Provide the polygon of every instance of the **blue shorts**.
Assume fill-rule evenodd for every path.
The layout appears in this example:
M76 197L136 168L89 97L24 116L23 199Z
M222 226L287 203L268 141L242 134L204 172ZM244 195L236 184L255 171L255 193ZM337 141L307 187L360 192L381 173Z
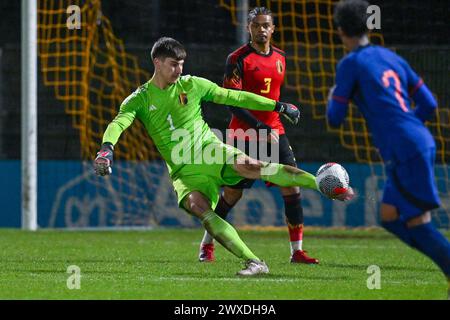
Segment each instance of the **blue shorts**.
M440 207L440 202L434 174L435 148L431 148L405 161L392 161L386 164L386 169L387 179L384 190L383 198L382 202L396 207L403 222L422 214L427 211Z

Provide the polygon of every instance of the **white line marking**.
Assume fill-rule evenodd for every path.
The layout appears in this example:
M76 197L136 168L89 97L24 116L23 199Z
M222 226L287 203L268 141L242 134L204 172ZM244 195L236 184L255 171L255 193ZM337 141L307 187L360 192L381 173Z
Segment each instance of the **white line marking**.
M157 278L150 278L145 280L148 281L185 281L206 282L215 281L238 282L244 281L263 282L298 282L302 280L300 277L298 280L294 279L282 279L260 278L237 278L207 278L185 277L161 277ZM384 285L388 284L395 285L411 285L411 281L382 280ZM435 285L440 284L440 281L430 281L414 280L415 285ZM317 281L328 281L326 282L334 281L334 283L341 282L341 280L327 279L313 281Z
M298 280L292 279L282 279L260 278L249 278L251 277L243 278L208 278L185 277L161 277L157 278L153 278L147 279L145 280L154 281L197 281L195 282L201 281L205 282L218 281L227 281L236 282L244 281L267 282L298 282Z

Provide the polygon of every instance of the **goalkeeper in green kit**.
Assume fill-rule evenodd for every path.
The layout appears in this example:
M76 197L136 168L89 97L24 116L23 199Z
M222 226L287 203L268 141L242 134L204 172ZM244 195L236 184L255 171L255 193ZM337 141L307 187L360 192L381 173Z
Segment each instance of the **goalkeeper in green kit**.
M214 213L219 197L220 186L235 185L245 178L252 179L260 179L282 186L297 186L317 190L315 177L311 174L296 168L276 163L269 163L252 159L237 149L223 143L215 136L201 116L201 102L206 101L254 110L277 111L283 114L292 122L296 124L300 116L299 110L293 105L276 101L248 92L224 89L206 79L187 75L181 76L186 53L184 47L177 41L171 38L162 37L154 45L150 54L155 68L153 77L124 100L116 117L108 126L104 134L101 148L94 162L94 167L97 174L102 176L112 174L113 153L114 147L123 131L137 118L142 122L157 148L166 162L173 185L178 197L179 206L190 214L198 218L209 233L230 252L245 262L245 268L237 273L242 276L249 276L268 273L268 266L253 253L241 239L234 227ZM347 200L350 195L338 195L336 199Z

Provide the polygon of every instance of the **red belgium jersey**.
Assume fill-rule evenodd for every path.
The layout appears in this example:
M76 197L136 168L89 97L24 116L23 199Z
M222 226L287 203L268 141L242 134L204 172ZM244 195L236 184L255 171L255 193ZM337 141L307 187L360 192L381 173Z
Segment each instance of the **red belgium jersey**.
M249 43L232 52L227 58L225 75L223 85L226 88L248 91L278 101L280 96L280 89L284 81L285 73L285 53L281 50L273 46L270 47L270 52L266 55L258 53ZM274 129L278 129L280 135L285 133L284 126L280 120L279 113L271 111L263 111L247 110L257 119ZM233 115L229 127L231 129L243 129L244 131L252 127L249 124ZM233 137L239 138L235 133ZM244 139L248 139L247 135Z

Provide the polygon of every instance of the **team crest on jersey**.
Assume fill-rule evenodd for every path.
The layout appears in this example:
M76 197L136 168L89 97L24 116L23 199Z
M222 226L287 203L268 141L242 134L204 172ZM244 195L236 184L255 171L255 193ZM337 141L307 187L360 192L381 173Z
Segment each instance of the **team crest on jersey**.
M278 74L282 74L283 72L283 65L281 61L279 60L277 60L276 63L277 71L280 73Z
M189 102L188 101L187 94L185 93L181 93L179 96L179 100L180 104L185 105Z

